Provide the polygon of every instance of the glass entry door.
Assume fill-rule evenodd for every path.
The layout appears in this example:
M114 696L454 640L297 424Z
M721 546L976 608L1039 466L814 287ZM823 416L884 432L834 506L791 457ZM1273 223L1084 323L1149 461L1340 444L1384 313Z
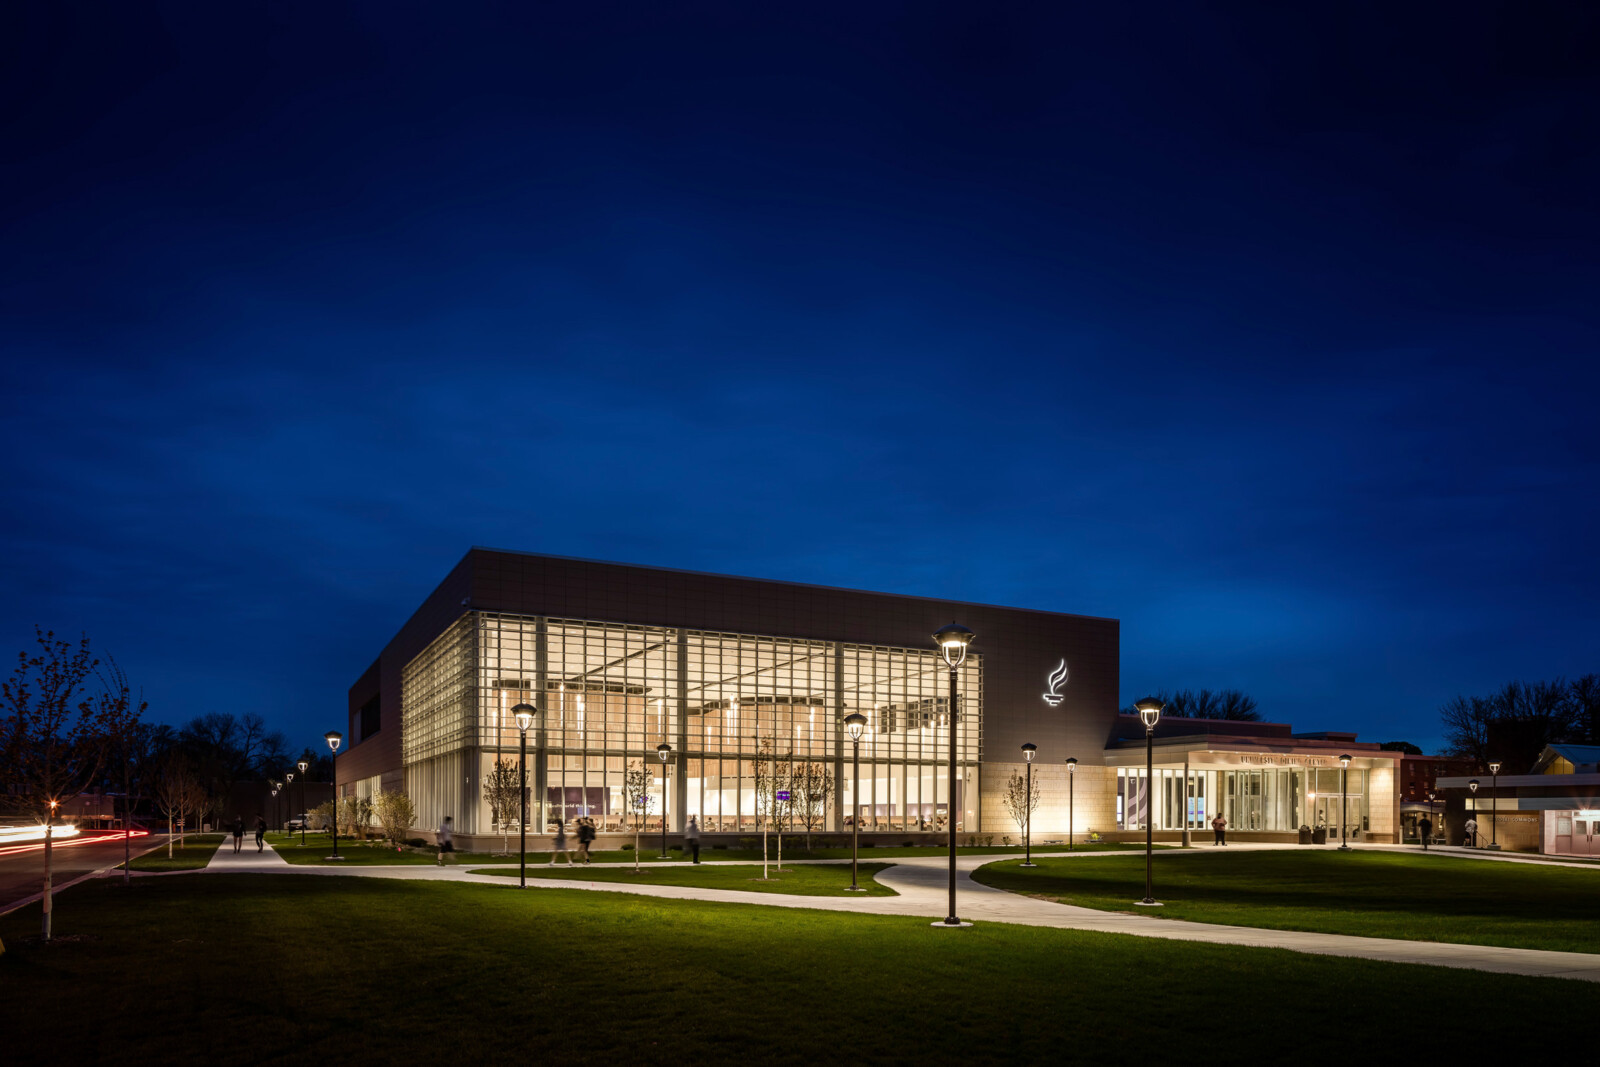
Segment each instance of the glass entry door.
M1312 825L1326 828L1328 844L1340 843L1339 836L1341 828L1341 796L1336 793L1318 795L1315 800L1315 816L1317 821ZM1350 798L1346 804L1343 825L1346 834L1352 840L1356 838L1359 827L1359 804L1356 798Z

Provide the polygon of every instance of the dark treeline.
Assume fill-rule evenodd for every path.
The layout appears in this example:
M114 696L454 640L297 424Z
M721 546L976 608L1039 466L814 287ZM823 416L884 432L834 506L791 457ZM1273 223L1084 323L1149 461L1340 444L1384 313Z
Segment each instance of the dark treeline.
M1186 689L1170 692L1163 689L1153 695L1164 704L1162 717L1260 722L1262 718L1255 700L1240 690L1226 689L1215 691L1203 689L1197 691ZM1137 710L1131 705L1122 709L1122 714L1137 715Z
M1563 678L1527 683L1516 680L1485 696L1456 696L1439 709L1449 753L1486 767L1492 759L1503 763L1502 774L1526 773L1547 745L1565 743L1600 744L1600 674L1589 674L1569 681Z

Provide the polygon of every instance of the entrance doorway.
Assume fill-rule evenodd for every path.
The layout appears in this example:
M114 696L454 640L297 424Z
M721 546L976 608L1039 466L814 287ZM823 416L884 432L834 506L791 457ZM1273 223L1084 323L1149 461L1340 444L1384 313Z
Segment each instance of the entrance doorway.
M1359 797L1348 800L1341 825L1341 795L1334 793L1317 795L1315 799L1315 821L1313 827L1326 827L1328 844L1338 844L1342 824L1345 832L1351 840L1357 839L1360 827L1359 820Z
M1561 813L1556 816L1555 851L1562 854L1595 856L1600 854L1600 814L1583 810L1583 812Z

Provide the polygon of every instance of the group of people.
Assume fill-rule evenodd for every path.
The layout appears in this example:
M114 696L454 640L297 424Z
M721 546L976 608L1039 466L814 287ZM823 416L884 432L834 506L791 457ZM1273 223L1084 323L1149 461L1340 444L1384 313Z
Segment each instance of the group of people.
M245 819L241 816L236 816L231 827L234 846L233 850L237 855L241 850L245 829ZM255 822L255 841L259 853L264 851L267 824L263 816L258 812Z
M574 836L577 840L577 855L586 864L591 862L590 850L598 832L592 818L580 817L575 822ZM576 862L569 847L567 830L565 822L558 820L555 825L554 843L550 865L555 865L558 857L565 856L570 866Z

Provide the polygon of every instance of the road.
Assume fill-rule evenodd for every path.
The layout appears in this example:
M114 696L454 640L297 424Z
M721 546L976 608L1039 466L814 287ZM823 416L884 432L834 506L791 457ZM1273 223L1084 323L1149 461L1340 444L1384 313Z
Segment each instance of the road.
M57 844L53 851L54 885L58 887L81 875L121 863L123 856L123 841L118 835L105 841L88 841ZM44 854L42 848L0 855L0 911L6 910L14 903L41 891L43 882ZM131 843L131 853L136 856L165 836L134 837Z

